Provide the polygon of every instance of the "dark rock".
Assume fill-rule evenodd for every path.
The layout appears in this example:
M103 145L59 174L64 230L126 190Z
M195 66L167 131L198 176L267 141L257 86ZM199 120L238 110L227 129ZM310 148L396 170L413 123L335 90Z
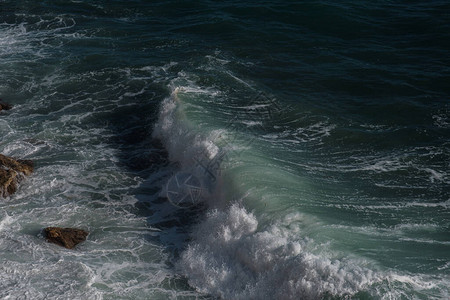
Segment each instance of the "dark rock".
M5 197L12 194L16 192L17 188L18 181L17 174L15 171L11 170L7 170L0 168L0 196Z
M69 249L74 248L78 244L86 240L89 233L81 229L71 228L52 227L48 227L44 229L44 234L48 242L50 242Z
M19 159L17 160L13 158L0 154L0 168L7 169L11 169L17 172L20 172L26 175L30 175L33 172L34 168L33 162L30 160L21 160Z
M0 111L3 110L8 110L12 109L12 105L8 104L9 103L3 102L0 98Z
M17 162L18 163L20 164L20 172L21 172L28 176L29 175L33 172L34 168L34 164L33 161L29 160L24 160L18 159Z
M34 171L33 162L29 160L16 160L7 156L0 154L0 197L6 197L12 194L17 191L17 186L22 179L26 176L30 175Z

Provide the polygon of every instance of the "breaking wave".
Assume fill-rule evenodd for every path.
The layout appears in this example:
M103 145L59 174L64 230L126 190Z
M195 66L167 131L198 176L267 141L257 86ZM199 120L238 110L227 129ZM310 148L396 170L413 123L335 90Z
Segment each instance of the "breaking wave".
M227 299L260 299L264 298L279 299L316 299L324 295L351 295L380 280L380 275L369 266L369 262L357 258L339 257L339 253L330 253L326 245L319 245L302 233L302 219L307 217L299 213L292 213L279 218L254 213L239 200L229 199L222 190L231 190L237 194L243 194L237 188L226 183L218 177L213 187L209 186L212 191L201 199L209 208L204 218L193 229L191 241L180 257L178 264L179 269L188 279L189 283L199 291ZM154 129L154 137L161 139L168 151L170 160L179 163L181 173L195 171L199 153L208 153L204 159L215 157L220 150L212 138L218 135L206 134L188 122L184 110L187 104L178 96L184 92L192 94L192 89L174 88L172 95L162 102L159 118ZM201 173L195 172L200 182L210 182ZM171 197L167 190L163 190L164 196ZM222 171L226 174L226 166L221 166ZM218 172L214 176L221 177Z

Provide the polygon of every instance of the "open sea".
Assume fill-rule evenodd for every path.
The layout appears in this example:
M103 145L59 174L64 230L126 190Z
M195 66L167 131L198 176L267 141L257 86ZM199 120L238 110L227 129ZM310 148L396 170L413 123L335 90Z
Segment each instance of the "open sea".
M35 172L21 184L16 194L0 200L0 299L357 299L450 299L450 2L446 0L408 1L398 0L224 1L0 0L0 98L15 108L0 112L0 154L35 161ZM77 227L91 232L86 241L71 251L46 242L41 230L48 226Z

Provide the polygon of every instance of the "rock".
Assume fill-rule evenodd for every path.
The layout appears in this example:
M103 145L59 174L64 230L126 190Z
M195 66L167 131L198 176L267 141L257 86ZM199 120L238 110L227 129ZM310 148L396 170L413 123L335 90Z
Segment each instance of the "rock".
M0 197L6 197L16 192L18 183L26 176L30 175L34 171L33 162L29 160L16 160L7 156L0 154Z
M19 164L18 169L19 171L28 176L34 171L34 165L33 161L29 160L24 160L18 159L17 162Z
M73 248L78 244L86 240L86 238L89 233L81 229L71 228L52 227L48 227L44 229L44 234L48 242L50 242L69 249Z
M18 179L17 178L17 174L15 171L2 169L0 167L0 196L5 197L12 194L16 192L17 188Z
M3 102L0 98L0 111L3 110L8 110L12 109L12 106L9 104L5 102Z
M17 172L18 172L22 173L26 175L30 175L33 172L34 168L33 162L30 160L21 160L19 159L17 160L7 156L0 154L0 168L5 169L11 169Z

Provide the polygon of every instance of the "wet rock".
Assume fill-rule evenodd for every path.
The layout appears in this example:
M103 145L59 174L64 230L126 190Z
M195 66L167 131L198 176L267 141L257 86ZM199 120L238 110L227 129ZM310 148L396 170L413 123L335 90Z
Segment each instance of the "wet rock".
M86 231L81 229L71 228L52 227L48 227L44 229L44 234L48 242L50 242L69 249L73 248L78 244L86 240L89 233Z
M0 196L5 197L12 194L16 192L18 180L16 171L10 170L5 170L0 168Z
M0 98L0 111L3 110L10 110L12 107L13 106L5 102L3 102Z
M16 159L0 154L0 168L5 169L10 169L24 174L28 176L29 175L33 172L34 168L33 163L31 160L26 160Z
M6 197L16 192L19 182L26 176L30 175L34 171L33 162L29 160L16 160L7 156L0 154L0 197Z

